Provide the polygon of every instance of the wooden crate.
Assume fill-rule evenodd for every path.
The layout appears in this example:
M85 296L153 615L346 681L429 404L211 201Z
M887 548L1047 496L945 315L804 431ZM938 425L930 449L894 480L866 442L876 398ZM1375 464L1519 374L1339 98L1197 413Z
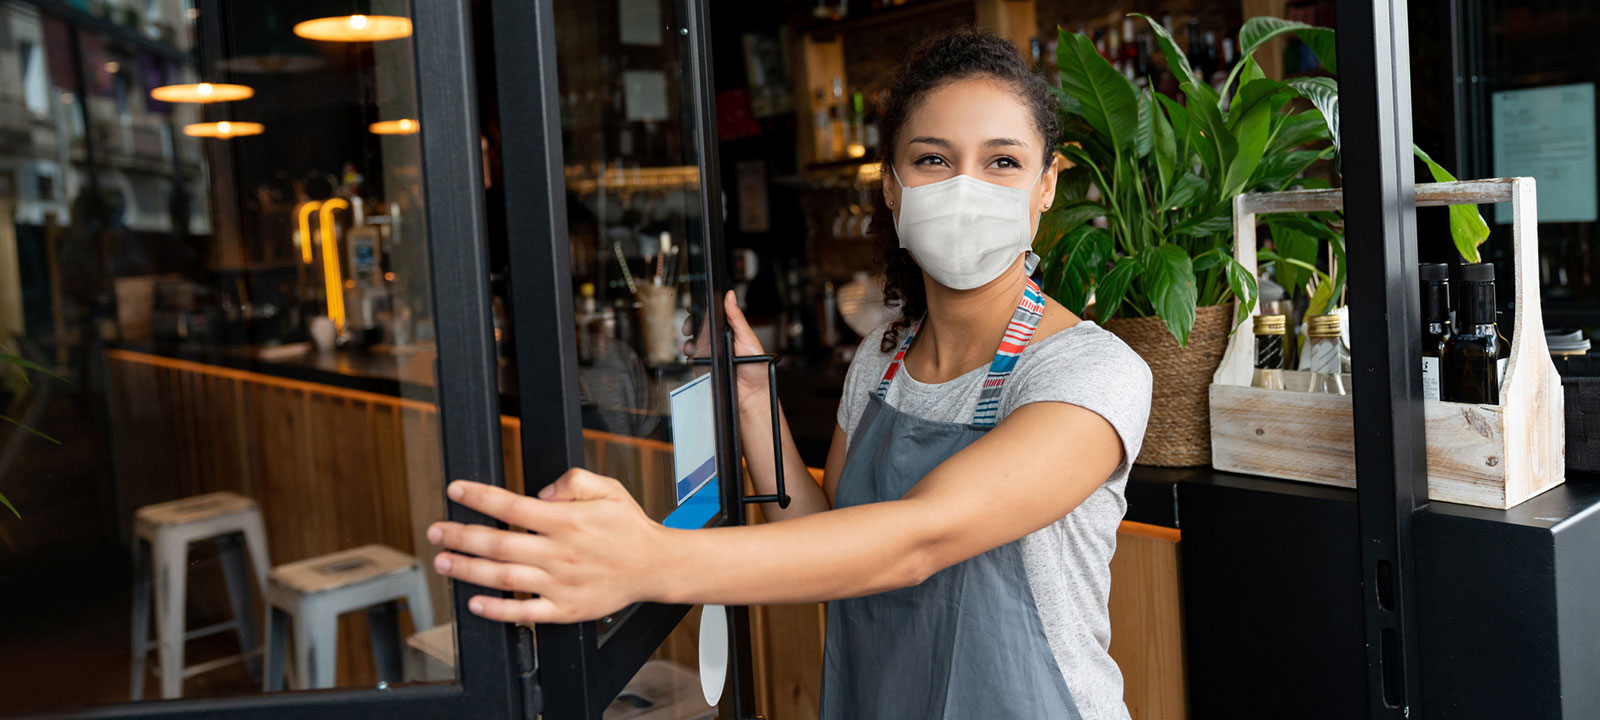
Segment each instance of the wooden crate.
M1545 341L1537 269L1537 228L1534 181L1531 177L1416 185L1417 206L1513 202L1514 332L1498 405L1424 401L1430 499L1500 509L1512 507L1564 481L1563 397L1560 382ZM1351 397L1251 388L1255 340L1244 325L1233 335L1210 390L1213 464L1217 469L1348 487L1356 486ZM1254 275L1257 214L1319 211L1342 208L1342 192L1336 189L1240 195L1234 201L1236 259ZM1286 372L1286 386L1307 383L1300 373Z

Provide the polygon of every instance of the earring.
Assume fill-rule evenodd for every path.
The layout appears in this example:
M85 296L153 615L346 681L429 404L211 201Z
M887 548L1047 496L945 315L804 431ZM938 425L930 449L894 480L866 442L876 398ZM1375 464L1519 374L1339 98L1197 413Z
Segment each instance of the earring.
M894 201L890 200L888 202L887 200L887 205L892 208L894 205Z

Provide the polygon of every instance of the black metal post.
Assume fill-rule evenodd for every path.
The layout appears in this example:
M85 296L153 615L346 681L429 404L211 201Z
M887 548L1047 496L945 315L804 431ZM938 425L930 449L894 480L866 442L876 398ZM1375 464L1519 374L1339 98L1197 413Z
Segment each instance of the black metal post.
M413 4L424 191L437 343L437 398L443 443L445 480L466 479L504 486L498 380L492 318L486 223L479 144L480 137L469 1L421 2ZM503 592L456 581L451 585L457 616L457 647L463 649L456 661L460 684L499 699L508 707L524 704L513 649L517 644L516 626L489 621L464 610L472 596L482 594L509 596ZM452 521L505 525L447 500L448 516Z
M571 281L557 68L557 56L552 1L490 3L505 202L510 301L518 382L525 493L534 494L571 468L584 466L576 360ZM597 627L591 622L561 625L544 623L536 627L540 695L548 713L561 718L599 718L606 703L595 690Z
M1428 501L1420 367L1419 308L1410 82L1405 0L1340 0L1337 8L1341 135L1347 239L1351 258L1362 258L1349 269L1355 449L1362 562L1362 596L1366 635L1369 718L1402 718L1416 715L1420 698L1413 573L1412 516Z
M707 253L706 264L711 300L708 310L712 329L726 328L722 294L730 287L723 237L723 201L715 117L704 112L716 106L712 67L711 23L708 0L683 0L684 28L689 34L689 76L700 179L700 225L698 229ZM711 334L711 356L716 359L712 367L714 385L727 389L718 399L722 407L717 416L717 462L725 479L721 485L727 525L745 525L746 515L741 459L737 447L737 400L734 396L733 356L730 337L714 330ZM727 607L729 651L728 684L718 716L724 720L743 720L755 716L753 676L740 660L751 657L748 607L742 606ZM781 463L781 453L775 457Z

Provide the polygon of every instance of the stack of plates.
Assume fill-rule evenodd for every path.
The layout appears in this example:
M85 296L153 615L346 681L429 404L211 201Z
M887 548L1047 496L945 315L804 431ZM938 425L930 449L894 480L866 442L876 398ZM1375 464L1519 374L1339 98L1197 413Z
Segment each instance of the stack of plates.
M1569 332L1546 331L1546 339L1549 351L1553 355L1584 355L1590 350L1591 340L1584 338L1581 329Z

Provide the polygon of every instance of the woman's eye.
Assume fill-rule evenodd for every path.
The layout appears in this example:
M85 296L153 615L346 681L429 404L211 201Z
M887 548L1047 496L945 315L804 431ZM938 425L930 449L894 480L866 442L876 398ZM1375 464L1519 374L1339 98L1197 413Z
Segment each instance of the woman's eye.
M944 164L943 158L933 155L928 155L917 159L914 163L914 165L938 164L940 165Z
M1005 169L1017 169L1023 167L1014 158L1008 157L1002 157L995 160L997 167Z

